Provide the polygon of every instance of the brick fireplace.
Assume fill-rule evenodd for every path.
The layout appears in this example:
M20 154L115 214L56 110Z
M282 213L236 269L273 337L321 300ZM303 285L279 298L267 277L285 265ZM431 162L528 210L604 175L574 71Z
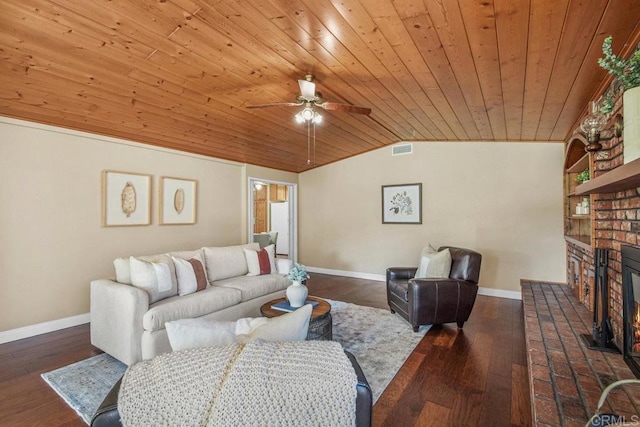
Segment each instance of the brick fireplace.
M621 247L627 245L640 247L640 192L638 188L615 192L591 195L593 245L596 247L609 249L608 276L609 302L609 311L615 344L621 349L623 344L622 260ZM577 297L592 312L594 308L593 293L595 272L593 250L585 245L578 245L567 241L567 283L573 287ZM606 141L601 141L603 149L594 155L593 174L596 178L623 165L623 136ZM616 114L622 114L622 101L620 97L611 116L613 120Z

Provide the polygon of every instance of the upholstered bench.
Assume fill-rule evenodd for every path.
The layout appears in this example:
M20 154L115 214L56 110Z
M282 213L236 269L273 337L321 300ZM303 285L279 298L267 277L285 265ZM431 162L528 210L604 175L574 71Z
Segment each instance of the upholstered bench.
M357 392L356 403L356 427L362 427L371 426L372 416L372 392L362 370L353 355L345 350L345 352L355 371L358 380L356 388ZM118 396L121 383L120 379L108 394L98 409L91 422L91 427L105 427L122 426L118 409Z

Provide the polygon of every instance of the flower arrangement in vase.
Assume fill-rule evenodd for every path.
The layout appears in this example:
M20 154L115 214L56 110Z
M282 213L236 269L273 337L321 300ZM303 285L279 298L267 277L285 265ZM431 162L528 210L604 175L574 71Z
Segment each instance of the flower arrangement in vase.
M598 59L598 65L614 77L621 86L617 86L617 90L621 89L626 91L640 86L640 50L637 50L627 59L618 56L613 53L612 46L612 35L604 40L602 48L604 57ZM613 99L615 93L604 98L602 109L600 110L603 114L607 114L612 111L614 106Z
M293 267L289 271L288 278L293 281L297 281L301 283L310 277L309 276L305 266L296 262Z
M286 293L287 298L291 306L295 308L300 307L305 304L308 293L308 288L303 283L309 276L305 266L297 263L288 272L288 278L294 283L287 288Z
M634 160L640 158L640 50L636 50L626 59L613 53L612 46L612 37L608 36L603 43L603 51L604 57L597 60L600 66L615 78L612 88L605 95L600 112L604 114L610 114L614 108L614 100L618 93L622 91L622 117L624 136L623 160L624 164Z

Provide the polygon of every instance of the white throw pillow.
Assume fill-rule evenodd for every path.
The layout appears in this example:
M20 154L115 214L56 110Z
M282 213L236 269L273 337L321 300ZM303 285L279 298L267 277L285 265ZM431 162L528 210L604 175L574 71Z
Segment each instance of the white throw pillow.
M197 250L189 251L177 251L169 252L168 255L173 258L173 257L185 260L195 259L200 261L203 265L205 277L208 283L209 280L206 269L206 265L204 259L204 252L201 248Z
M172 350L176 351L186 349L213 346L222 346L235 343L235 334L236 322L230 321L220 321L200 319L183 319L164 323Z
M268 319L265 323L256 327L247 334L237 335L237 342L244 343L257 339L261 339L266 341L277 342L304 341L308 333L309 322L312 310L312 306L308 304L292 312Z
M311 304L302 307L293 312L272 318L261 317L257 318L243 318L233 322L199 319L182 319L165 323L169 341L173 351L210 346L221 346L236 343L246 343L255 339L276 342L304 341L307 335L309 322L312 310Z
M435 253L426 253L421 259L419 269L414 278L448 278L451 270L452 258L449 249L445 249Z
M422 278L426 277L426 272L428 261L425 257L429 254L437 253L437 249L433 248L431 244L427 242L421 251L418 264L418 268L416 272L414 277L418 278Z
M276 260L275 253L275 246L276 245L272 244L262 248L266 250L269 256L270 265L271 269L271 273L273 274L277 273L277 268L275 258Z
M248 270L247 276L255 276L263 274L273 274L277 272L275 262L275 245L269 245L264 248L259 250L243 248L247 262ZM269 265L267 269L261 269L259 258L262 254L266 254Z
M166 262L155 262L145 261L134 257L130 257L131 280L133 286L143 289L149 293L151 304L165 298L177 295L177 283L171 270L173 266L170 258L166 255Z
M277 258L276 260L278 273L284 275L288 275L289 272L292 266L292 261L289 259Z
M172 259L175 267L178 285L178 295L183 296L205 289L208 285L207 279L205 273L204 263L201 255L196 255L192 259L186 260L172 256Z
M115 269L116 277L116 281L120 283L132 285L131 279L130 260L129 258L119 257L113 261Z

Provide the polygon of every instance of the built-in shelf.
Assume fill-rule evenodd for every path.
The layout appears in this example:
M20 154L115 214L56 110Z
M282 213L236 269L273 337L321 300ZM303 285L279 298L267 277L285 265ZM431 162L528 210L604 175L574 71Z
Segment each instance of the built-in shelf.
M579 173L589 168L589 154L585 153L579 160L570 167L568 168L566 172L569 173Z
M588 214L584 215L584 214L577 215L579 214L575 214L570 216L571 219L590 219L590 215Z
M564 235L565 239L568 243L569 242L590 252L592 251L591 242L591 237L582 235L583 236L571 235Z
M574 195L582 195L617 192L640 187L640 159L637 159L614 169L575 187Z

